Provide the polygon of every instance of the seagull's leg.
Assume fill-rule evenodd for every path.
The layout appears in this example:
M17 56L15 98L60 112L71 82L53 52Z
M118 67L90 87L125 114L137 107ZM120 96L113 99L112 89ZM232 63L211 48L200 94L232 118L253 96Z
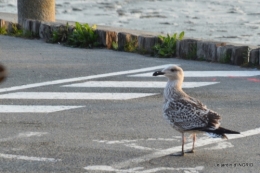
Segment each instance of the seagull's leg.
M182 151L181 152L170 154L173 156L184 156L184 152L185 154L184 149L185 139L184 132L180 132L182 133Z
M194 151L195 149L195 145L196 137L196 133L193 133L193 144L191 152L192 153L196 152Z
M192 133L192 137L193 141L192 149L186 153L194 153L195 151L195 145L196 137L196 133Z
M182 132L182 151L181 155L184 156L184 149L185 139L184 132Z

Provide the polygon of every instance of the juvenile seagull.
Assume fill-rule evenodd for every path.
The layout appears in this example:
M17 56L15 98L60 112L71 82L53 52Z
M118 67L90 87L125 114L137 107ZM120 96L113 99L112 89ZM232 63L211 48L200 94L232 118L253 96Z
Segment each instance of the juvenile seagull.
M220 122L221 118L219 114L209 109L203 104L198 100L186 94L182 89L182 85L184 78L183 70L179 67L174 65L166 68L161 71L157 71L153 73L153 76L163 75L167 77L168 81L164 90L164 96L163 115L165 119L169 122L171 126L182 134L182 148L181 155L184 156L184 145L185 141L184 132L191 132L193 139L193 144L192 149L190 152L194 153L194 147L196 139L196 132L206 132L210 137L227 139L227 136L224 134L240 134L240 132L230 130L220 127Z

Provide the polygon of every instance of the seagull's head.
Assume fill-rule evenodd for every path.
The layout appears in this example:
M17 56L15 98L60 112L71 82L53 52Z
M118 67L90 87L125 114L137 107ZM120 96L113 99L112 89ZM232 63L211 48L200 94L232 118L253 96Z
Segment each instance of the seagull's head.
M157 71L153 73L153 76L163 75L167 77L170 80L176 81L177 80L181 82L185 79L184 78L182 67L181 69L180 67L175 65L171 65L160 71Z

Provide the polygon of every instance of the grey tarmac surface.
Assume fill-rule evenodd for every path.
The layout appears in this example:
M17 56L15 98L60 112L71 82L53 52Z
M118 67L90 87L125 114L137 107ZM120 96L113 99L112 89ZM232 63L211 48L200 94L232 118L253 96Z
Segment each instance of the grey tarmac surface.
M209 107L222 115L222 126L228 128L242 132L256 130L257 134L251 135L247 133L237 138L206 143L210 139L199 133L198 146L194 154L187 154L183 157L172 156L171 152L180 149L180 134L169 126L162 118L163 88L105 88L101 86L92 88L72 87L61 87L65 85L89 81L77 79L81 77L92 76L171 64L179 64L186 71L250 71L254 72L257 70L242 68L237 66L197 61L190 61L173 58L167 59L154 58L131 53L119 52L103 49L86 49L70 48L55 44L47 44L40 40L29 40L5 36L0 36L0 61L7 67L9 74L8 79L0 85L0 105L22 105L83 106L78 108L48 113L0 113L0 172L37 172L41 173L50 172L74 173L89 172L154 172L158 173L169 172L194 173L192 172L219 173L259 172L260 168L259 130L260 126L260 76L236 77L232 76L220 77L186 77L184 82L220 82L213 85L184 89L186 93L200 100ZM43 92L86 93L94 92L99 93L109 92L120 93L159 93L151 96L125 100L44 99L2 99L3 95L19 92L36 92L36 97ZM142 77L129 77L129 73L92 79L91 81L143 81L166 82L166 78ZM71 78L79 80L75 82L65 82L58 84L53 84L5 92L2 90L12 87ZM152 76L153 70L149 70ZM189 138L187 143L191 143Z

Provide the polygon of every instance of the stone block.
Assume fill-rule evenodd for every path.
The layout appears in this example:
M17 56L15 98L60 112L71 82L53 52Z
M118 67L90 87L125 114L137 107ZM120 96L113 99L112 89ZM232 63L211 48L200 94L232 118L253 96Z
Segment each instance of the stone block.
M183 58L186 59L197 59L197 44L198 40L194 39L182 39L184 40L177 41L176 49L176 53L177 57Z
M32 29L32 21L34 21L30 19L26 19L25 21L24 19L22 26L25 32L26 31L31 31Z
M41 23L41 21L35 20L32 21L32 26L31 30L33 34L37 37L39 37L39 30Z
M210 41L198 41L197 44L197 58L199 59L203 59L209 61L213 61L211 62L217 61L217 47L221 46L225 46L226 44L226 43Z
M250 48L251 47L242 45L240 46L233 46L232 49L231 59L231 63L235 65L242 65L243 63L247 63L249 62L249 58Z
M139 36L128 33L123 32L119 32L118 35L118 50L123 51L125 50L125 46L130 43L131 45L132 43L133 47L136 47L137 49L138 45L138 37Z
M49 41L51 37L52 33L52 28L51 23L43 22L41 22L39 29L39 34L40 38L44 39L45 41Z
M259 56L258 61L260 66L260 48L259 50Z
M257 49L252 49L250 52L249 62L254 65L258 65L259 63L259 54L260 48L255 48Z
M226 46L218 46L217 49L216 61L218 62L225 63L231 63L231 59L232 51L233 46L229 45L224 45Z
M117 33L113 31L103 30L98 29L94 32L96 32L98 36L98 42L102 44L100 45L103 46L109 49L112 47L112 43L115 42L117 42Z
M139 35L138 38L138 49L143 52L148 53L152 52L153 51L153 47L158 43L159 39L157 36L147 35Z

